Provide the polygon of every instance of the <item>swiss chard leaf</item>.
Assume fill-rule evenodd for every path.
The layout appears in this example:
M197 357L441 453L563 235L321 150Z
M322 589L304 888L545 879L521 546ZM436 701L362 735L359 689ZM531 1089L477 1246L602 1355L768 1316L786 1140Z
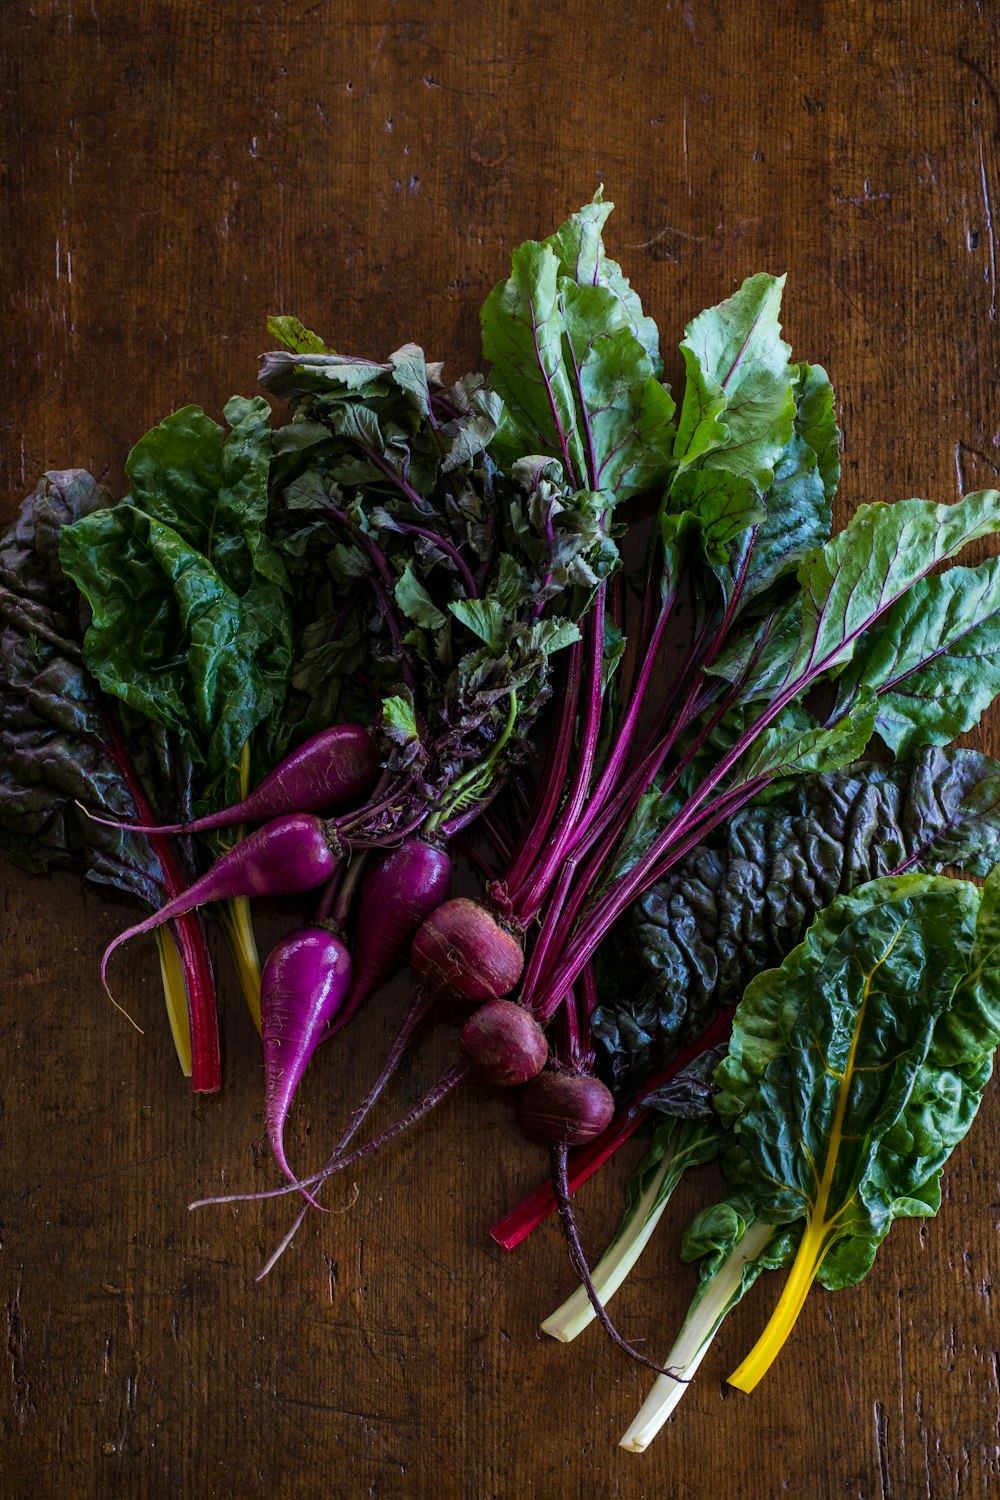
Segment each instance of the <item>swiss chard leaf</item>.
M840 894L899 870L916 869L932 874L950 865L973 875L985 875L1000 859L1000 764L970 750L929 749L893 766L864 763L828 774L804 776L774 802L737 812L710 842L693 851L632 907L616 938L617 959L595 1016L595 1033L609 1051L618 1087L629 1090L668 1062L678 1046L699 1036L719 1008L734 1005L755 973L780 962L802 938L814 916Z
M965 1005L974 1047L967 1078L945 1081L934 1048L936 1032L963 988L982 991L985 951L995 952L995 916L986 915L987 937L980 926L980 893L968 883L914 875L870 884L825 910L782 966L753 980L736 1014L729 1058L719 1069L716 1108L732 1124L735 1140L723 1163L731 1185L751 1202L755 1216L774 1224L803 1224L786 1292L766 1332L731 1381L751 1390L779 1351L814 1278L838 1287L863 1276L894 1217L933 1211L937 1177L948 1154L971 1120L999 1034L995 976L991 977L988 1007Z
M270 768L291 662L291 626L285 566L265 531L270 437L267 402L234 398L225 409L232 426L228 436L198 408L184 408L152 430L134 447L127 464L133 491L127 503L89 515L63 532L61 566L87 596L93 616L84 645L87 664L103 688L178 737L189 755L201 766L204 784L216 783L235 764L249 735L262 728L257 757Z
M110 495L82 470L47 473L23 504L13 525L0 538L0 844L16 861L32 871L66 868L158 907L168 892L167 873L147 837L96 822L83 811L84 807L108 819L146 821L151 814L167 820L184 807L187 783L184 759L165 734L141 722L104 695L83 662L80 594L59 567L59 545L64 528L108 506ZM191 874L178 851L177 862Z

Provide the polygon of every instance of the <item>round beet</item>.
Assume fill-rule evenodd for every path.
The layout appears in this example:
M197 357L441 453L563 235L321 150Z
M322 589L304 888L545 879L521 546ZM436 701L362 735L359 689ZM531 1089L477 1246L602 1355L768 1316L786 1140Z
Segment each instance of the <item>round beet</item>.
M525 1083L540 1073L548 1058L548 1044L540 1025L523 1007L513 1002L501 999L489 1002L480 1007L462 1028L459 1040L459 1052L487 1082L503 1086L510 1086Z
M528 1084L518 1100L516 1113L519 1124L526 1133L547 1142L570 1146L582 1144L596 1136L608 1126L614 1114L614 1101L611 1092L602 1082L592 1076L563 1071L549 1071L541 1074Z
M455 898L444 903L429 915L417 932L411 950L411 962L425 989L435 998L477 1003L503 997L515 988L523 972L524 958L522 947L512 933L500 925L484 907L467 898Z

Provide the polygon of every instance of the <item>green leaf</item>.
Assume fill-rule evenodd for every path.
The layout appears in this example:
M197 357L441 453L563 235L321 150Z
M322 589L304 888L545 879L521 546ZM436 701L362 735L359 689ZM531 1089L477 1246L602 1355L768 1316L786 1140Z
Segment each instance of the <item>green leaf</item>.
M822 482L828 509L832 504L840 478L840 434L836 419L834 391L826 372L821 366L799 363L795 381L796 407L795 429L816 455L818 471Z
M61 553L63 568L86 594L94 616L84 641L85 660L104 690L177 735L194 759L204 764L206 779L213 780L235 762L248 736L282 704L290 663L290 631L284 594L273 582L255 573L243 598L230 589L208 560L175 531L132 505L122 504L113 510L97 512L64 531Z
M860 506L847 526L824 546L807 555L798 573L803 592L803 616L801 637L789 671L789 680L847 663L864 631L880 618L916 583L927 576L938 563L952 557L973 540L1000 531L1000 492L983 490L969 495L952 505L938 505L922 500L905 500L892 505L880 503Z
M429 368L425 360L424 352L417 344L408 343L389 356L394 382L409 396L419 416L430 417L431 407L428 374ZM435 366L431 377L437 376L441 366ZM434 382L438 387L441 381L435 377Z
M786 603L773 616L765 649L760 651L760 637L743 635L726 648L712 665L711 672L743 683L741 701L786 698L802 691L825 674L843 669L851 660L861 637L881 620L910 589L974 539L1000 531L1000 492L981 490L949 506L916 499L860 506L846 527L823 546L806 553L798 571L802 595Z
M603 190L599 188L592 202L585 205L543 243L557 255L559 275L582 285L596 285L606 288L615 296L621 307L621 316L645 351L651 363L653 376L660 375L659 336L654 320L645 315L639 298L617 264L607 256L602 238L603 228L614 207L613 203L604 201Z
M506 624L504 612L499 603L494 599L450 601L448 608L461 623L492 650L503 651L505 646L505 632Z
M125 468L131 483L133 503L148 515L173 528L184 540L200 552L210 552L222 480L223 429L196 406L188 406L175 412L145 434L130 451Z
M944 574L919 581L886 614L870 637L866 637L841 681L838 702L850 702L862 688L879 693L876 727L893 752L906 754L922 745L943 745L975 725L1000 691L1000 559L993 559L974 569L956 566Z
M414 707L411 699L401 695L394 695L383 700L382 705L382 724L387 734L397 743L404 743L419 740L419 734Z
M587 472L585 448L580 433L571 377L565 362L563 344L565 329L559 299L559 261L552 248L530 241L513 252L511 276L491 291L482 308L483 353L492 363L491 382L506 404L509 420L517 419L516 435L525 443L521 453L540 453L559 458L576 488L585 485Z
M748 479L722 471L706 469L690 469L679 474L671 489L671 510L662 517L665 545L669 545L688 526L696 522L705 558L711 564L723 564L728 560L730 543L741 533L760 524L765 518L757 490Z
M325 353L334 353L319 336L307 328L295 316L285 315L275 315L267 318L266 329L294 352L302 354Z
M493 447L506 466L535 453L560 460L571 488L606 491L617 500L662 483L670 469L673 401L654 375L656 366L637 330L634 299L623 295L621 284L579 283L563 270L569 263L568 240L557 244L528 242L513 253L511 278L493 289L482 309L483 349L492 363L491 382L507 408ZM593 268L593 244L584 258Z
M736 1014L729 1055L718 1071L717 1111L733 1128L736 1142L723 1163L730 1184L750 1201L755 1217L781 1224L804 1223L785 1296L758 1344L731 1379L741 1389L752 1389L786 1339L804 1295L832 1250L831 1279L835 1285L866 1269L896 1212L907 1213L926 1183L927 1160L893 1149L890 1132L902 1121L931 1048L935 1028L973 964L980 893L968 883L914 875L873 883L831 904L780 968L752 981Z
M700 461L703 465L746 477L763 494L774 478L774 464L792 436L795 408L789 346L781 339L778 316L784 279L760 274L748 278L736 294L717 306L700 314L687 328L681 346L687 377L675 442L675 455L681 469Z
M447 618L437 607L426 590L415 575L413 562L408 560L402 573L396 582L394 592L396 601L403 613L416 624L429 630L440 630L447 624Z
M811 772L836 770L861 756L875 728L876 702L873 693L862 691L848 709L827 726L804 725L796 721L787 727L778 721L771 724L755 741L740 769L741 779L747 783L760 776L793 776Z

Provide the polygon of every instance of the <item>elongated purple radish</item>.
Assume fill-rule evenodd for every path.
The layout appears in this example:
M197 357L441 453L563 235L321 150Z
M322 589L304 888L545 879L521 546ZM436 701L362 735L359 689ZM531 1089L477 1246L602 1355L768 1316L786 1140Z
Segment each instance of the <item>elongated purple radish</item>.
M118 935L106 948L101 965L101 979L107 989L106 970L112 954L126 941L207 903L241 897L290 895L316 888L330 878L341 852L326 822L312 814L290 814L273 820L226 851L203 876L149 917Z
M244 822L259 822L292 812L329 813L358 801L374 784L378 773L378 756L373 739L363 726L350 724L333 726L311 737L291 752L246 798L230 807L184 824L164 825L124 824L90 815L97 822L142 833L196 833Z
M488 1002L479 1008L462 1028L459 1039L459 1054L472 1065L478 1075L486 1081L501 1086L512 1086L525 1083L540 1073L548 1058L548 1043L538 1022L522 1007L511 1001L500 999Z
M441 905L425 920L413 940L411 962L422 984L435 999L477 1003L504 997L516 987L525 965L522 946L508 929L500 925L486 908L468 898L456 898Z
M358 896L353 957L353 979L351 991L329 1035L344 1028L369 997L383 985L406 960L414 935L431 912L445 899L451 881L452 861L442 849L414 837L385 853L371 856L363 875Z
M598 1135L610 1122L614 1114L614 1100L610 1090L594 1076L565 1070L552 1070L541 1074L530 1083L518 1099L516 1110L517 1120L523 1130L533 1137L561 1146L580 1145Z
M263 967L261 987L262 1038L265 1078L265 1105L268 1136L275 1159L290 1181L296 1180L286 1158L284 1143L285 1126L292 1100L310 1060L348 993L351 979L351 958L345 943L334 933L322 927L305 927L278 941Z

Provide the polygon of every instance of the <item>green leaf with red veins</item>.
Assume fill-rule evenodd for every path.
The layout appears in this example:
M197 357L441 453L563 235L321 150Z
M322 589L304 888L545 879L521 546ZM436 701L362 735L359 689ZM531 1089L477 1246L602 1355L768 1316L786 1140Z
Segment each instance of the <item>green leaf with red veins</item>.
M748 278L736 294L698 316L687 328L681 347L686 369L685 389L678 422L674 452L680 471L695 463L746 477L762 495L773 481L775 463L792 437L796 409L789 347L781 338L778 317L784 280L762 273Z
M1000 559L993 559L974 569L957 566L943 574L920 581L892 607L870 639L864 638L847 672L840 679L838 704L849 705L863 689L879 693L876 730L895 753L907 753L922 745L942 745L975 726L1000 692Z

